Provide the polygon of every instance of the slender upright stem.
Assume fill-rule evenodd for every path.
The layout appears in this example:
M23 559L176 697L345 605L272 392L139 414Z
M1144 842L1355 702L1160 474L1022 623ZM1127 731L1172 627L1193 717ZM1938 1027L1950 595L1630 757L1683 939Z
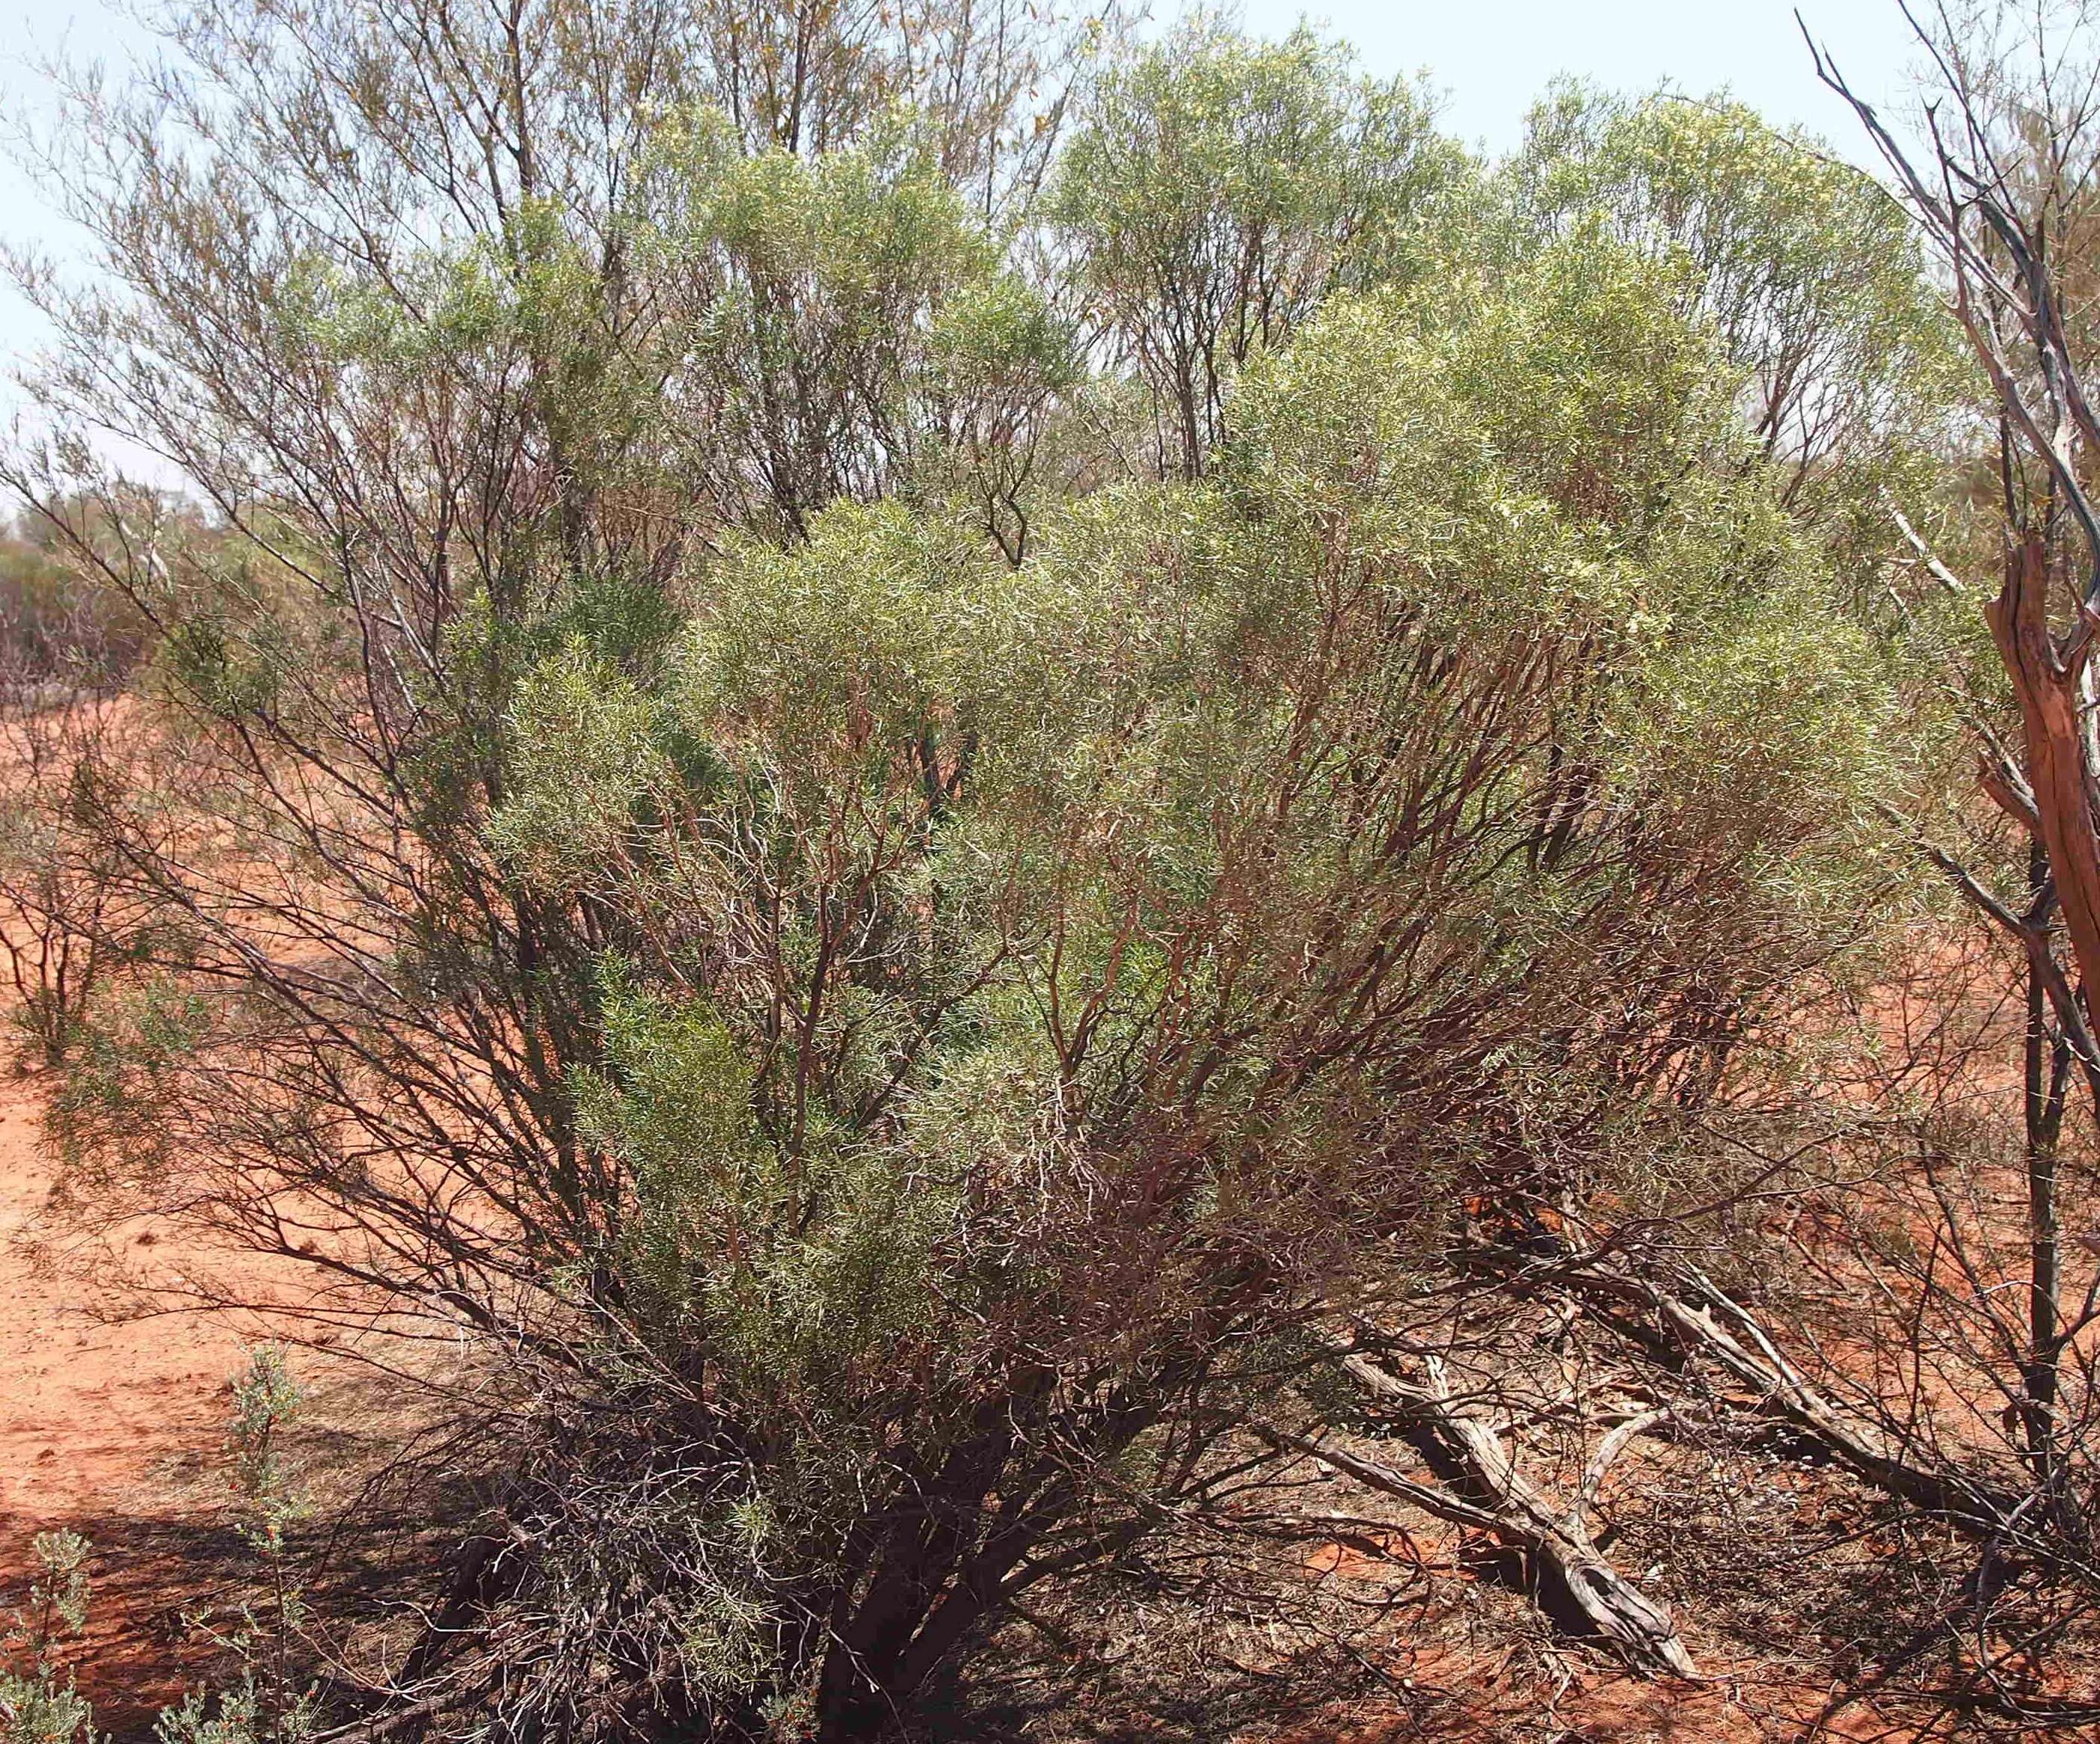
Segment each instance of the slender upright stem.
M2028 1352L2023 1374L2023 1417L2028 1455L2038 1481L2045 1486L2054 1480L2054 1423L2058 1389L2059 1326L2058 1302L2060 1265L2057 1202L2057 1155L2071 1061L2069 1044L2051 1021L2039 965L2029 965L2023 1067L2024 1141L2030 1253ZM2037 839L2030 845L2028 872L2032 909L2041 910L2050 876L2046 850Z

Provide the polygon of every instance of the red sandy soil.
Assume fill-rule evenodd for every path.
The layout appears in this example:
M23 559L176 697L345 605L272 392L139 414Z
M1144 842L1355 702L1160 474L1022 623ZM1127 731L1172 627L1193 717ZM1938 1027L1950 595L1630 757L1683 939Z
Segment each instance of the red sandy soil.
M193 1265L226 1276L227 1261L148 1218L130 1221L113 1234L86 1238L47 1214L58 1167L43 1137L33 1085L19 1080L0 1084L0 1627L21 1601L35 1533L64 1527L84 1533L93 1542L90 1629L71 1659L103 1729L119 1737L146 1735L153 1714L202 1671L214 1649L188 1618L224 1599L227 1570L240 1568L239 1542L231 1530L223 1437L229 1411L228 1381L270 1327L257 1317L179 1313L121 1320L112 1316L112 1293L95 1281L117 1266L148 1282L175 1283ZM242 1281L267 1284L249 1262Z
M1407 1648L1384 1667L1392 1680L1418 1693L1445 1692L1415 1718L1357 1723L1332 1719L1264 1738L1264 1744L1503 1744L1513 1737L1536 1736L1573 1744L1759 1744L1817 1738L1831 1744L1903 1744L1917 1735L1866 1702L1829 1718L1816 1732L1817 1693L1796 1685L1774 1687L1748 1662L1731 1671L1727 1644L1701 1633L1696 1615L1682 1618L1707 1675L1700 1682L1652 1681L1634 1676L1595 1653L1579 1649L1563 1655L1564 1686L1548 1700L1538 1688L1513 1689L1495 1658L1426 1641ZM1433 1525L1426 1530L1383 1534L1390 1563L1339 1543L1316 1548L1304 1561L1308 1575L1375 1585L1396 1571L1392 1564L1432 1570L1445 1581L1476 1579L1463 1552L1469 1539L1485 1548L1486 1541L1465 1530ZM1427 1471L1410 1474L1425 1482L1433 1481Z
M239 1328L188 1314L112 1324L97 1318L98 1293L80 1271L82 1256L54 1240L40 1223L55 1175L32 1098L19 1090L0 1093L0 1568L17 1568L29 1534L50 1525L93 1517L141 1499L157 1468L215 1446L225 1415L226 1380L241 1362L246 1344ZM148 1224L126 1233L156 1269L179 1269L184 1256Z

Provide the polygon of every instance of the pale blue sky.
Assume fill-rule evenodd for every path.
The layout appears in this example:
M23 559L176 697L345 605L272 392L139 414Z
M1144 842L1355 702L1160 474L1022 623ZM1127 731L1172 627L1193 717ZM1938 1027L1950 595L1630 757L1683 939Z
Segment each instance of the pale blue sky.
M1354 42L1368 68L1381 73L1425 71L1445 96L1445 124L1463 139L1499 152L1516 143L1524 111L1556 74L1582 74L1619 89L1648 89L1666 81L1695 95L1725 86L1776 121L1811 127L1856 158L1862 143L1848 114L1817 82L1787 0L1589 0L1589 4L1530 0L1332 0L1308 7L1300 0L1242 0L1244 22L1260 34L1282 34L1304 15ZM121 62L148 40L110 0L0 0L0 114L8 124L47 119L51 102L30 63L63 46L73 55ZM1864 95L1886 98L1899 93L1912 50L1896 0L1800 0L1802 13ZM0 161L0 237L71 257L78 243L9 166ZM0 376L4 376L39 342L38 323L8 285L0 284ZM19 400L10 386L0 382L0 422Z
M1839 102L1820 86L1793 15L1797 0L1333 0L1327 5L1246 0L1242 15L1257 33L1279 34L1304 15L1354 42L1369 68L1379 72L1426 70L1446 95L1445 125L1463 139L1501 152L1516 143L1525 111L1555 75L1584 74L1616 89L1648 89L1665 82L1701 95L1725 86L1776 122L1809 126L1851 152L1858 126ZM1860 92L1872 99L1896 95L1912 57L1910 34L1895 0L1798 0L1798 10Z

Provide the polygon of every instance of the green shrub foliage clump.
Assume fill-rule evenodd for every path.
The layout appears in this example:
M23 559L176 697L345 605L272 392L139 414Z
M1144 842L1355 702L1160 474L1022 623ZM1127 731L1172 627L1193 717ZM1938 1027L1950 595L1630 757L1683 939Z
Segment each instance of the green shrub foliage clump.
M965 41L950 93L880 31L817 56L854 123L814 143L723 71L766 51L673 7L594 34L580 2L527 43L463 38L443 79L395 84L377 10L327 0L292 34L243 34L205 7L191 76L268 174L214 176L134 118L157 180L105 192L128 293L73 311L150 386L107 411L154 425L217 506L218 537L128 587L164 629L134 682L160 748L81 802L146 910L120 982L79 1028L54 1118L83 1181L152 1196L470 1332L525 1378L473 1592L497 1648L501 1736L598 1736L651 1716L747 1735L870 1736L1029 1588L1096 1566L1209 1490L1233 1412L1299 1360L1306 1321L1361 1287L1432 1289L1467 1197L1494 1190L1594 1208L1697 1189L1689 1123L1726 1121L1725 1076L1870 943L1889 878L1880 806L1906 791L1935 721L1900 693L1890 628L1859 605L1864 502L1911 478L1894 419L1844 401L1845 438L1809 442L1761 344L1795 305L1743 312L1757 285L1814 249L1775 225L1774 145L1740 113L1696 126L1567 100L1511 170L1473 163L1412 86L1375 84L1305 33L1265 46L1202 24L1146 52L1114 48L1039 112ZM1846 302L1817 278L1799 301L1841 333L1798 366L1836 377L1860 347L1941 343L1922 302ZM449 95L483 54L516 113L499 125ZM108 377L61 355L48 395L84 411ZM1833 171L1799 197L1840 227L1860 196ZM323 64L332 42L414 126Z

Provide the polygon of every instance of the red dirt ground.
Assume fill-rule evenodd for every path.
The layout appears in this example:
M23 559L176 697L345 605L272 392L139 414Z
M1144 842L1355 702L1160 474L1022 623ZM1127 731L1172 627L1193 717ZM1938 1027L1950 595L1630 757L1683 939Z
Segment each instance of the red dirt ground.
M55 1171L42 1141L33 1099L19 1090L0 1095L0 1548L1 1566L19 1565L19 1540L51 1524L99 1515L139 1496L157 1466L215 1446L223 1416L226 1380L242 1359L245 1341L236 1327L185 1314L112 1325L96 1318L97 1291L77 1270L80 1256L53 1244L38 1224ZM148 1225L128 1234L158 1269L179 1270L184 1256Z
M94 1544L90 1630L73 1659L101 1726L119 1737L143 1735L159 1706L180 1696L184 1674L199 1674L213 1648L184 1618L222 1596L225 1569L241 1561L229 1523L223 1446L229 1379L270 1327L258 1318L183 1313L117 1321L108 1314L112 1294L93 1280L116 1259L144 1280L172 1283L203 1263L225 1277L226 1256L209 1254L150 1219L131 1221L112 1238L86 1238L45 1215L58 1169L42 1136L33 1085L18 1080L0 1084L0 1624L20 1601L35 1533L62 1526L85 1533Z

